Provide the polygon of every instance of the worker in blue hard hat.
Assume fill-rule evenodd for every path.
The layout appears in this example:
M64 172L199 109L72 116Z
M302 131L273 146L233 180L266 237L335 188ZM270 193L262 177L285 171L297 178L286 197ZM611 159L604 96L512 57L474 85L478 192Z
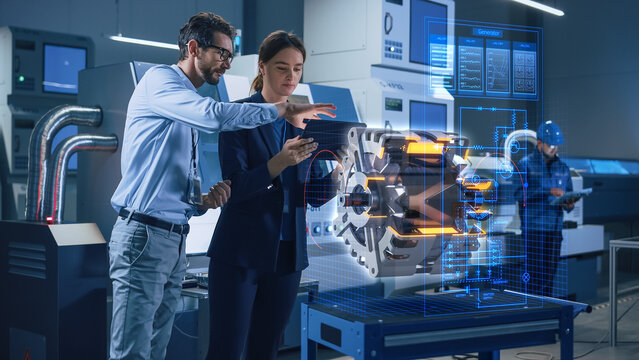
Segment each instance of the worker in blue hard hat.
M569 168L557 155L558 147L564 143L563 135L558 125L551 121L546 121L540 125L537 131L537 149L519 162L518 167L524 181L523 186L518 188L515 193L516 197L519 201L519 213L521 221L522 238L526 251L526 259L522 275L523 287L528 293L547 296L553 296L553 283L561 248L563 220L563 210L570 211L574 208L574 200L563 201L559 202L554 201L573 189Z

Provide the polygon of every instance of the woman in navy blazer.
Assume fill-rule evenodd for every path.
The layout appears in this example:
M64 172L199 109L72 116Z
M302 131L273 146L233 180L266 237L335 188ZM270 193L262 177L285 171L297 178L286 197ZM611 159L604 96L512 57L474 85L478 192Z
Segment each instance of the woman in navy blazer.
M324 175L319 165L309 159L318 144L300 137L303 130L292 126L281 118L270 124L253 129L219 133L219 153L223 179L231 180L232 195L222 210L208 252L211 259L209 269L209 291L211 324L208 359L238 359L244 354L246 359L275 359L280 339L294 305L302 270L308 266L306 250L306 222L305 215L307 204L318 207L336 195L335 181L341 165L330 174ZM253 82L254 95L239 102L274 103L284 101L291 95L301 78L305 54L304 46L296 35L277 30L264 40L259 51L259 74Z

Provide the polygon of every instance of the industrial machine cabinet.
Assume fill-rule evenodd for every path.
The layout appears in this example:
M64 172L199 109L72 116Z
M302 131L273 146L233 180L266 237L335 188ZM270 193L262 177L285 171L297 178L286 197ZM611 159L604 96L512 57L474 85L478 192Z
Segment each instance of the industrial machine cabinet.
M49 224L15 221L0 221L0 280L8 294L3 301L0 329L0 359L46 359L50 360L65 359L98 359L106 357L106 317L107 253L105 241L95 224Z

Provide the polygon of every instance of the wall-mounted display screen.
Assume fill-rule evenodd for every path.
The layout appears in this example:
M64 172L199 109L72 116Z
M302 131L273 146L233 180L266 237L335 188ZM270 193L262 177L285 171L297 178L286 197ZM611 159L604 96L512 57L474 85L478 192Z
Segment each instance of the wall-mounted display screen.
M78 94L78 72L86 68L87 60L87 50L83 48L70 47L64 46L44 44L44 64L43 91L47 92L69 94Z

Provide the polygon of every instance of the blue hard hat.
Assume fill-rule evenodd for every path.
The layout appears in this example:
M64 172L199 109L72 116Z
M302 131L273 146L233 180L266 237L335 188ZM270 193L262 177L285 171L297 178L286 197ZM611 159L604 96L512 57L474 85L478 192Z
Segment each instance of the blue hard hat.
M549 145L560 145L564 143L564 139L561 131L558 125L549 120L540 125L537 131L536 135L538 139L545 143Z

